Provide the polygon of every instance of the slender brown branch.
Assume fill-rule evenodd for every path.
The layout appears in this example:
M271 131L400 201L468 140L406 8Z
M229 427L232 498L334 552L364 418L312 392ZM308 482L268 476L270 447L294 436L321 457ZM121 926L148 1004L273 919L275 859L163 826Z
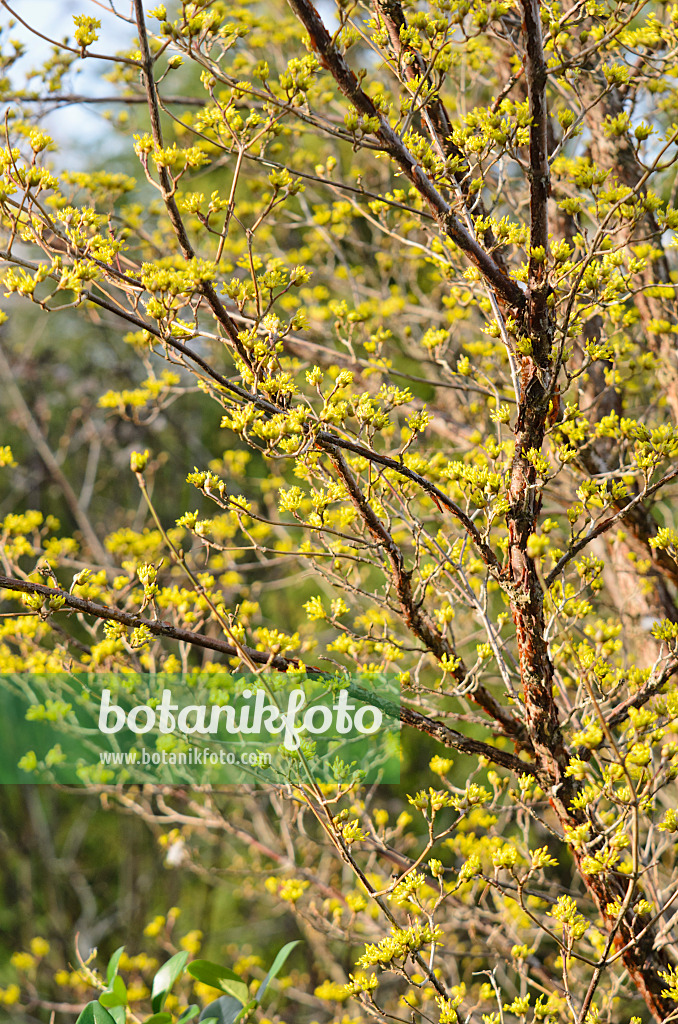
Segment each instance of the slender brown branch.
M502 751L489 744L466 737L445 725L409 708L403 707L400 712L401 722L429 735L447 747L469 755L484 757L518 775L527 774L537 777L548 786L547 780L540 774L538 767L531 763L527 762L508 752Z
M632 513L634 509L646 499L678 477L678 466L664 475L661 479L638 494L626 505L613 515L599 522L586 533L570 550L563 554L554 567L544 579L548 587L554 582L564 567L582 550L617 523Z
M153 635L187 643L198 648L213 650L229 657L240 657L241 651L225 641L174 626L169 623L147 618L70 594L64 590L11 577L0 575L0 589L29 594L39 594L47 600L60 599L65 607L99 619L116 621L131 628L146 627ZM399 718L401 722L429 735L448 747L462 752L486 757L493 762L518 774L535 774L536 769L528 763L489 744L466 737L442 723L437 722L416 711L383 701L378 702L385 712ZM242 650L254 663L283 673L300 665L299 659L261 651L242 645ZM372 692L351 686L351 693L367 702L378 700ZM313 667L306 667L309 675L318 676L331 675Z
M374 120L378 126L374 133L381 143L384 150L413 184L427 204L440 228L468 257L478 268L500 297L516 310L521 310L525 304L525 297L519 285L506 275L495 259L468 233L417 161L360 85L357 78L337 48L314 6L309 0L288 0L291 8L307 30L310 43L322 65L330 71L342 93L362 115Z
M657 676L654 672L645 684L634 694L621 703L606 718L607 725L611 728L620 724L626 719L630 708L640 708L663 689L664 685L674 676L678 673L678 658L672 657L663 667Z
M477 216L484 219L486 214L482 198L469 192L471 173L464 152L454 143L450 118L444 103L436 92L425 99L422 105L423 120L433 143L444 158L451 158L457 162L458 166L453 175L469 213L473 210ZM407 38L407 23L400 0L374 0L374 5L387 30L390 42L398 61L401 79L412 83L421 82L427 73L427 65L422 55L410 44L403 44L403 38ZM483 234L483 242L505 274L509 272L492 229L488 227Z
M412 470L401 461L374 451L359 443L325 430L313 431L313 442L322 448L336 446L393 471L417 484L455 517L468 533L494 578L500 580L501 568L495 553L485 541L469 516L446 494L420 474ZM158 339L162 344L179 352L198 366L223 390L271 415L282 415L285 411L281 407L235 383L213 369L207 361L182 342L168 334L164 334L156 327L130 311L117 306L112 302L92 291L84 291L81 296ZM0 249L0 259L34 270L39 266L15 257L10 253ZM313 430L312 426L306 425L305 430L309 435Z
M349 499L357 510L367 529L383 549L390 564L392 580L404 622L410 630L439 661L444 655L451 659L456 659L456 651L450 643L436 627L428 615L414 599L411 586L412 572L405 569L403 554L386 527L362 493L343 455L338 448L327 445L325 449L348 493Z
M40 594L48 600L55 598L62 600L65 607L99 619L116 621L131 628L146 627L154 636L167 638L202 648L212 650L230 657L240 657L240 652L236 647L222 640L174 626L168 622L153 620L87 599L80 598L59 588L53 588L0 574L0 589L31 594ZM256 650L243 646L243 649L255 664L266 666L282 672L299 665L299 660ZM311 675L317 670L309 669Z
M349 497L370 533L383 547L390 564L393 583L400 607L403 620L410 630L439 661L445 656L458 663L453 673L460 685L465 681L468 672L452 644L438 630L430 617L414 599L411 586L412 572L405 569L403 555L387 528L374 511L362 493L345 459L338 446L326 445L325 449L347 489ZM485 687L479 686L470 695L500 726L503 732L524 746L529 746L528 736L522 724L487 691ZM438 723L434 723L438 729L444 728Z
M148 103L146 95L126 94L103 96L90 96L82 94L68 94L51 93L47 96L17 93L5 94L5 100L26 103L42 103L55 104L61 106L75 105L104 104L144 104ZM201 97L191 96L163 96L163 103L202 108L205 104Z
M143 68L142 75L145 86L153 139L156 146L162 149L163 139L158 99L153 70L154 66L147 35L142 0L134 0L134 6L140 46L143 57ZM195 251L189 239L174 196L174 186L169 171L164 165L158 169L166 209L182 253L187 260L195 258ZM225 330L235 350L248 366L250 363L250 357L239 338L238 331L210 281L202 281L201 289L215 317Z
M56 40L42 33L23 19L9 4L6 0L0 0L3 6L11 16L21 23L31 34L49 43L59 50L63 50L75 54L80 57L84 55L81 50L67 45L64 40ZM109 55L86 50L86 56L95 59L109 61L128 65L139 68L139 62L131 58L117 55Z
M531 119L530 134L530 254L528 274L528 311L530 334L533 346L539 343L534 355L541 366L545 364L550 337L550 319L547 308L548 288L547 262L548 244L548 199L550 192L550 177L547 134L548 114L546 99L547 72L542 43L541 14L539 0L520 0L523 11L526 53L525 70Z

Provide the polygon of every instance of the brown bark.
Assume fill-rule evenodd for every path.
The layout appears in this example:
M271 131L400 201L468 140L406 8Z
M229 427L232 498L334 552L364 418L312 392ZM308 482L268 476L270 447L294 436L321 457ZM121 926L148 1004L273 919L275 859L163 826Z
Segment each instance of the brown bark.
M532 355L523 358L520 386L520 401L515 429L516 438L508 492L510 507L507 517L509 539L507 565L511 610L516 631L526 722L539 768L552 787L565 786L564 769L567 761L553 695L553 668L546 643L542 588L533 559L527 553L528 538L534 532L540 505L535 468L530 458L530 451L542 451L549 403L550 363L554 318L548 307L549 283L547 273L549 171L547 146L546 71L542 47L540 16L537 0L523 0L526 44L525 74L532 119L530 131L530 254L525 332L531 341Z
M516 427L516 442L509 487L510 510L508 516L509 542L507 571L512 589L511 606L517 637L527 725L540 773L550 781L550 799L563 827L573 827L587 820L571 803L575 789L565 773L569 757L564 745L553 690L553 668L546 643L542 588L533 560L527 555L527 541L535 526L539 510L536 474L528 455L530 449L542 450L549 400L549 369L553 324L548 305L548 281L544 262L534 256L536 246L546 252L548 244L548 203L549 187L547 142L546 71L541 42L540 8L537 0L521 0L525 45L525 71L531 115L530 142L530 191L531 249L526 327L532 346L532 356L523 360L520 407ZM589 875L581 868L582 855L575 854L581 874L608 928L617 928L615 943L622 952L622 961L652 1013L660 1020L672 1010L667 997L661 994L666 986L660 975L669 965L665 952L654 950L655 928L644 929L638 915L629 908L619 922L607 911L608 904L626 897L629 881L612 871ZM596 842L603 841L594 821L588 820Z
M505 301L522 313L524 335L531 341L532 355L523 358L519 407L515 428L516 440L509 485L508 554L502 582L509 596L516 631L527 730L532 743L538 775L564 828L589 820L571 804L578 787L564 774L569 758L563 741L553 689L553 669L545 637L543 592L533 559L527 554L527 541L535 526L540 508L536 474L529 451L542 449L553 384L550 365L554 323L549 304L549 284L547 275L549 182L546 89L547 74L542 50L540 10L537 0L521 0L526 51L525 71L531 115L530 142L530 252L527 301L507 290L497 263L474 242L459 234L460 224L447 212L446 204L371 103L337 49L309 0L288 0L307 30L311 43L343 93L361 113L379 119L377 135L385 150L422 193L442 230L456 241ZM579 864L582 876L609 928L615 928L622 961L653 1014L659 1019L671 1011L660 974L669 966L665 952L654 950L655 927L643 927L641 918L628 909L620 923L608 913L607 905L626 895L626 888L613 871L587 876ZM411 592L400 552L392 550L387 538L382 536L406 623L424 642L439 646L426 615L411 606ZM374 537L383 534L373 512L349 485L349 493ZM594 833L592 844L602 842L602 832L589 821ZM329 444L324 447L340 470Z

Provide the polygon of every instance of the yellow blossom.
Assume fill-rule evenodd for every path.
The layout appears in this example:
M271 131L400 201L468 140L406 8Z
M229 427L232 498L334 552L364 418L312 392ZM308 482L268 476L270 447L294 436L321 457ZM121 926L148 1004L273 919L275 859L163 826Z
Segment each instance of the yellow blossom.
M50 948L49 944L43 937L34 937L30 942L30 948L33 955L37 958L43 958L48 955Z
M35 959L31 954L24 952L17 952L11 955L10 962L18 971L29 971L35 964Z
M186 950L195 956L200 951L203 935L202 930L190 930L186 935L182 937L179 943L182 949Z
M151 937L157 937L163 929L166 923L165 917L161 915L157 915L144 929L144 935Z

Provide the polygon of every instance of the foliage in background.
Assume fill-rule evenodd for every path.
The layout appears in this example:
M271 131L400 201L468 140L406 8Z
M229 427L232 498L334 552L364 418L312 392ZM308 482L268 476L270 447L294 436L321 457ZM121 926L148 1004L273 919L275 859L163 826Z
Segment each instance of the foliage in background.
M0 543L8 614L0 620L0 671L216 671L223 660L261 672L372 667L398 674L405 699L401 717L418 769L407 799L373 788L273 787L265 793L125 792L101 776L103 798L160 829L175 861L200 873L213 842L238 848L249 885L267 865L265 891L294 912L323 979L292 990L274 1019L504 1022L674 1019L677 1001L675 837L678 534L672 506L678 449L675 266L678 7L663 3L416 0L326 5L200 2L146 10L135 0L129 16L101 6L79 16L42 68L19 84L23 45L5 34L2 89L9 105L0 200L7 322L1 357L13 427L0 454L9 494ZM88 101L75 74L83 61L111 83L104 102L127 147L124 169L72 170L40 123L45 113ZM22 333L47 320L54 373L34 395ZM50 325L82 317L80 397L68 338ZM3 994L32 1013L57 1004L29 985ZM126 52L108 53L103 22L115 18L130 38ZM10 16L30 23L30 6L2 2ZM469 771L454 769L452 753L470 756Z

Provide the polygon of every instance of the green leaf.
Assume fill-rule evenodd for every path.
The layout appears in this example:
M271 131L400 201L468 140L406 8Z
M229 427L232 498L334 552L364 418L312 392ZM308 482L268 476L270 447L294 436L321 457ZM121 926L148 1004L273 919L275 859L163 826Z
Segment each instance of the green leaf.
M123 1006L127 1004L127 992L125 984L121 976L115 975L112 982L107 989L99 995L99 1000L103 1006L109 1008L117 1006Z
M124 1005L118 1005L113 1007L109 1008L109 1012L117 1024L126 1024L126 1010Z
M172 1017L171 1013L165 1012L156 1013L149 1017L144 1022L144 1024L170 1024Z
M117 974L119 962L122 954L126 946L121 946L114 952L109 961L107 968L107 984L110 986L114 978Z
M242 1015L245 1011L245 1008L241 1001L229 995L225 995L212 1002L203 1010L199 1020L201 1024L208 1024L211 1020L215 1024L234 1024Z
M198 1014L200 1013L200 1008L197 1004L193 1004L187 1008L187 1009L177 1021L176 1024L185 1024L192 1019Z
M81 1012L77 1019L76 1024L116 1024L115 1020L111 1015L101 1004L97 999L88 1003Z
M189 956L188 951L182 951L173 956L159 969L154 978L152 988L152 1008L155 1014L161 1010L167 995L176 981L185 969Z
M289 955L296 946L300 944L301 940L295 940L282 947L277 954L269 971L259 987L256 996L257 1001L260 1002L271 980L276 977L279 972L282 968Z
M232 971L227 968L205 960L195 960L188 966L188 972L197 980L234 997L244 1006L250 997L248 986Z

